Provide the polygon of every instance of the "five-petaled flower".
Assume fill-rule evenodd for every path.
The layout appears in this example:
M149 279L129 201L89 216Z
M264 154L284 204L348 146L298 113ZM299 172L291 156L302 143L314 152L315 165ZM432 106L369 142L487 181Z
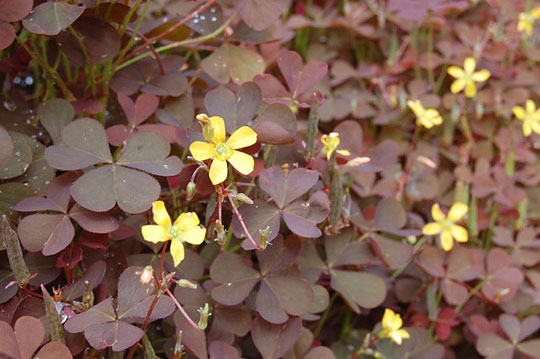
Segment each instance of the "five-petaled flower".
M534 24L535 20L540 19L540 7L538 7L525 12L519 13L519 20L517 26L517 30L521 32L525 32L529 37L533 35L534 31Z
M408 100L407 103L408 107L413 111L416 117L416 121L417 125L422 126L428 129L432 128L433 126L442 124L443 120L441 116L437 110L432 108L425 109L422 104L419 100Z
M171 245L170 252L174 262L175 267L179 265L184 258L185 254L183 242L197 245L201 244L204 240L206 232L205 228L199 226L200 221L196 213L192 212L183 213L172 223L171 219L166 209L163 201L155 201L152 208L155 225L145 225L141 227L143 238L147 241L154 243L165 242L171 239Z
M538 134L540 134L540 108L536 110L536 106L533 100L530 99L526 101L525 108L518 106L514 106L513 111L515 117L524 122L522 128L524 136L529 137L533 131Z
M327 156L327 160L330 160L331 156L334 151L344 156L350 156L350 152L347 150L337 150L338 145L339 147L340 141L339 134L336 132L332 132L327 135L322 135L321 140L323 144L322 154Z
M454 224L465 216L468 211L468 207L465 203L457 202L451 206L447 218L441 210L438 204L432 205L431 214L435 221L424 225L422 231L424 235L435 235L440 233L440 239L442 248L446 251L450 251L452 248L454 239L459 242L468 242L468 232L464 227Z
M450 89L453 94L456 94L460 92L465 88L465 95L469 98L476 96L477 91L476 86L476 82L483 82L489 79L491 73L487 70L475 71L476 67L476 59L469 57L464 60L464 68L462 69L456 66L450 66L448 69L448 73L456 79L452 84Z
M225 124L223 118L216 116L209 117L203 114L197 116L197 119L203 123L203 133L208 142L196 141L190 145L190 151L195 160L202 161L212 159L212 163L210 167L209 176L214 185L220 184L226 180L228 172L227 161L239 172L244 175L250 174L254 169L254 160L252 156L243 152L236 150L251 146L257 142L257 133L247 126L243 126L238 129L226 140L226 133Z
M388 308L386 308L382 320L382 328L383 328L379 334L379 338L390 338L396 343L401 346L402 340L410 338L409 333L405 329L401 329L403 322L399 314Z

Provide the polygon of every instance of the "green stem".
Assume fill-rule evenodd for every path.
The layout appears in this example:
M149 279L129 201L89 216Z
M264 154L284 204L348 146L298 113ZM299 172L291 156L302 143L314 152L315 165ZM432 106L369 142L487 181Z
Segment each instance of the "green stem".
M334 292L326 309L318 323L316 328L313 333L313 337L316 338L319 334L324 324L327 319L332 306L332 305L337 298L338 295L337 292Z
M203 42L213 38L217 36L223 32L227 26L231 23L235 16L235 13L221 26L213 32L207 35L195 38L187 39L182 41L176 42L156 48L155 52L159 53L175 48L184 46L195 43ZM148 51L125 62L118 65L115 69L116 72L140 60L149 56L152 56L152 52Z

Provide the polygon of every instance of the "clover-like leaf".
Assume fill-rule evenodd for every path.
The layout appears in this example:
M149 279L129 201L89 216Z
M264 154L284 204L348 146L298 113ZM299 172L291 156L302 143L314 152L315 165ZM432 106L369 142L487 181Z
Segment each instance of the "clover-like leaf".
M206 109L208 113L218 115L224 119L228 131L232 133L239 128L248 124L253 118L257 112L262 102L262 95L258 86L252 82L246 82L237 88L236 93L224 87L219 87L207 93L204 99Z
M319 176L317 172L301 168L294 169L287 173L283 171L278 167L272 167L261 172L259 176L259 185L266 193L270 195L279 208L283 208L299 197L304 194L316 184Z
M118 282L118 296L116 301L109 297L86 311L72 317L65 323L65 329L72 333L84 332L85 337L94 348L99 349L110 347L115 351L123 351L142 339L143 331L131 323L142 323L154 298L156 290L153 282L146 284L141 283L139 273L144 268L140 267L128 267L121 275ZM175 307L171 299L167 296L160 296L148 321L154 321L171 315Z
M220 303L227 305L237 305L247 298L256 284L260 282L260 287L256 296L256 309L266 321L277 324L286 322L290 315L297 316L309 312L314 300L314 293L312 287L304 280L294 276L279 274L279 271L290 266L296 257L300 248L299 241L291 239L284 243L282 239L276 239L272 246L258 254L260 265L260 273L247 265L240 256L232 253L224 252L215 259L210 269L210 274L213 280L220 284L212 290L212 297Z
M257 138L259 142L277 145L282 145L294 143L297 130L297 124L295 116L289 107L282 104L269 104L264 110L256 119L252 128L257 132Z
M255 76L264 72L265 66L264 59L257 53L253 51L226 43L210 55L202 60L201 65L202 69L215 80L222 84L227 84L230 80L239 85L252 80Z
M295 342L297 341L301 334L302 325L300 318L292 318L285 324L278 325L270 323L261 318L257 318L252 322L251 333L253 341L263 359L276 359L280 358L293 347Z
M299 54L293 51L283 50L278 55L277 60L279 68L285 79L288 89L283 86L280 81L273 76L268 74L264 74L255 76L254 81L260 86L263 96L264 103L281 103L288 106L293 105L304 108L309 107L314 97L322 105L323 94L319 91L310 91L326 74L328 70L327 64L321 61L313 61L304 65L302 59Z
M234 6L239 13L241 18L248 26L257 31L261 31L269 27L276 22L281 14L287 6L287 1L283 0L268 1L262 0L234 0Z
M368 244L363 241L352 241L353 231L342 231L341 235L325 238L326 262L321 260L315 246L312 242L304 242L298 260L303 277L313 283L324 273L330 275L332 288L337 291L355 312L360 312L360 307L373 308L379 306L386 296L386 286L384 280L374 274L358 271L345 270L340 268L349 265L366 265L379 263L377 259L370 250Z
M488 359L511 359L517 357L519 352L534 357L538 355L540 347L540 339L536 339L524 340L540 328L540 317L536 315L528 316L522 321L515 317L509 314L502 314L499 318L499 322L506 337L505 338L495 333L487 332L480 335L476 344L477 350Z
M493 248L487 253L486 260L486 272L484 276L485 283L482 287L482 292L486 297L495 302L506 302L510 300L515 296L518 286L523 282L524 278L523 272L519 269L517 267L511 266L511 259L510 255L500 248Z
M23 25L28 31L33 33L52 36L58 34L63 30L67 29L70 25L74 23L77 18L82 15L86 5L74 5L64 2L52 2L45 2L40 4L33 9L30 15L23 20Z
M46 256L55 254L61 251L71 243L75 232L71 219L79 223L85 230L95 233L110 233L118 228L118 222L113 218L104 214L91 212L77 205L68 210L68 205L70 197L70 187L77 178L68 172L56 178L47 189L47 197L34 197L26 198L15 206L15 210L26 212L40 211L59 212L61 214L33 214L22 219L18 228L18 232L22 245L31 252L41 252Z
M167 157L171 147L163 137L157 134L147 131L136 133L132 136L115 164L109 149L105 130L97 121L90 119L79 119L66 126L62 131L63 145L48 147L45 154L47 160L53 167L64 170L75 170L98 164L105 165L92 169L75 181L71 188L71 194L77 203L90 210L98 212L109 211L117 203L120 208L129 213L138 213L147 210L159 195L160 185L155 179L146 173L131 168L135 168L158 175L172 176L180 172L183 163L175 156ZM139 192L139 196L132 196L134 192Z
M13 329L6 321L0 321L0 357L10 359L29 359L33 358L60 359L71 359L73 358L69 349L66 345L58 342L50 342L45 345L34 355L37 350L44 342L48 341L45 330L41 321L37 318L29 316L21 316L15 323Z

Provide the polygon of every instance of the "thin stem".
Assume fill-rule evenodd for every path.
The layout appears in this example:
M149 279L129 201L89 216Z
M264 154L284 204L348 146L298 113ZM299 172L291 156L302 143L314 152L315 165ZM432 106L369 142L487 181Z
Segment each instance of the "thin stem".
M166 241L163 246L162 249L159 268L160 269L159 276L160 280L163 279L164 263L164 259L166 254L166 250L168 245L168 241Z
M156 52L160 53L167 50L188 45L191 44L205 41L213 38L217 36L224 31L226 27L230 24L235 16L234 17L234 13L225 23L213 32L207 35L195 38L188 39L181 41L172 43L155 49ZM118 65L115 70L118 71L142 59L152 55L152 51L148 51L138 56L128 60Z
M67 87L62 79L58 73L51 68L49 64L38 55L29 48L26 44L20 37L16 35L16 38L19 43L30 56L33 60L37 62L45 71L48 74L52 81L56 83L64 95L65 99L68 101L74 101L75 97L71 91Z
M471 290L469 291L465 300L455 308L455 312L456 314L460 312L466 303L479 291L486 281L482 280Z
M263 249L256 243L256 242L251 235L248 229L242 216L234 203L234 201L230 195L229 193L227 196L235 214L237 217L244 231L250 242L254 245L256 249L261 250Z
M149 323L151 315L156 305L159 298L159 295L155 295L145 317L144 321L141 327L141 330L144 331ZM136 344L132 345L126 359L131 359L133 356L137 347L138 343L134 343Z
M145 41L145 43L137 48L123 60L127 60L131 58L136 54L142 51L146 48L150 46L157 41L164 38L189 21L203 12L215 3L216 0L210 0L205 4L200 7L182 20L171 27L164 32L149 39Z
M313 338L317 338L324 324L327 319L332 305L336 299L337 297L337 292L334 292L326 309L321 318L318 322L317 326L314 332L313 333Z
M169 289L170 288L166 288L166 292L173 301L182 314L190 324L190 325L194 327L195 329L200 330L200 329L197 324L193 322L193 321L185 311L181 305L173 294Z

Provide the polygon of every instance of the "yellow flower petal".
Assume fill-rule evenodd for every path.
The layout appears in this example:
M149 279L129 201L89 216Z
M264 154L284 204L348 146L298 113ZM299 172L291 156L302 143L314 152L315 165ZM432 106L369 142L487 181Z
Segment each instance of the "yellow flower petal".
M532 133L532 128L529 122L524 122L522 128L524 136L527 137L531 135Z
M171 245L170 252L173 259L174 265L176 267L181 263L185 256L184 246L181 240L177 239L171 241Z
M225 124L223 118L222 118L218 116L213 116L209 118L210 125L209 125L213 130L213 142L216 144L225 142L226 134Z
M513 108L513 112L516 118L517 118L520 120L524 120L526 115L525 109L523 107L519 106L514 106Z
M179 227L181 231L185 231L189 229L193 228L199 225L200 221L196 213L194 212L185 212L187 213L183 213L175 220L174 225Z
M419 100L411 101L413 100L408 100L407 103L408 107L414 112L416 116L418 116L423 112L424 108Z
M212 163L210 167L209 176L213 185L216 185L221 183L225 181L227 177L227 163L226 161L215 158Z
M442 225L436 222L432 222L425 225L424 226L422 230L422 233L425 235L435 235L441 232L442 230Z
M467 242L468 240L468 234L467 230L463 227L458 225L453 225L450 229L452 235L456 241L461 242Z
M464 89L467 83L465 80L466 79L459 78L453 82L450 88L450 89L453 94L457 94L458 93Z
M536 108L536 106L533 100L529 99L526 102L526 111L529 113L531 113L535 112Z
M402 344L402 340L410 338L410 337L407 331L403 329L399 330L389 333L390 338L397 344L400 345Z
M535 8L529 11L530 15L535 19L540 19L540 7L536 7L538 8Z
M191 144L189 148L192 155L197 161L203 161L211 158L215 156L215 145L206 142L196 141Z
M202 243L204 241L206 233L206 229L198 226L186 230L183 234L183 241L187 242L191 244L198 245Z
M442 211L437 203L434 203L431 209L431 214L433 219L437 222L441 222L445 220L446 218L446 217Z
M532 131L533 131L538 134L540 134L540 121L536 121L538 122L533 122L530 127L531 127Z
M141 229L142 235L145 240L154 243L164 242L169 239L169 235L167 230L163 227L159 225L144 225Z
M452 205L448 214L448 219L453 222L456 222L463 218L468 211L468 206L465 204L461 202L457 202Z
M464 76L464 72L463 69L462 69L457 66L450 66L447 71L451 76L457 79L458 79Z
M242 152L234 150L232 156L228 160L235 169L242 174L247 175L254 171L254 160L252 156Z
M471 98L475 97L477 93L476 84L473 82L468 82L465 89L465 93L466 97Z
M449 251L452 249L453 245L453 238L451 232L448 230L443 230L445 231L441 232L440 238L441 246L445 251Z
M402 321L401 320L398 313L397 315L392 309L386 308L382 319L382 325L385 330L390 331L394 329L392 328L400 329L401 325L402 324L397 323L398 324L397 328L396 327L396 320Z
M349 156L352 154L347 150L337 150L336 152L341 155L345 156Z
M227 144L233 149L238 149L248 147L256 143L257 141L257 133L248 126L243 126L238 129L231 135L227 141Z
M154 222L159 225L163 227L167 230L167 228L171 226L171 219L165 207L165 205L163 201L156 201L152 203L152 209Z
M484 69L476 72L472 75L472 79L477 82L483 82L489 79L491 75L491 73L487 70Z
M467 73L473 73L476 67L476 61L474 58L470 57L469 57L465 59L464 64L464 71Z

